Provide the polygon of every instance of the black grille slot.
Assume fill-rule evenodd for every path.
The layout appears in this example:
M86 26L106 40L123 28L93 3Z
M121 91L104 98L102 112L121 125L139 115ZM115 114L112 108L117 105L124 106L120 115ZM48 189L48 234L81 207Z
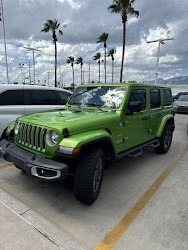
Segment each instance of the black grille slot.
M25 124L23 122L22 127L21 140L22 143L24 143L24 136L25 132L24 134L25 130L24 132Z
M36 133L37 127L35 125L33 129L33 135L32 133L33 139L33 147L36 148Z
M41 128L39 127L37 131L37 147L39 151L40 148L41 134Z
M31 137L32 137L31 133L32 129L32 125L30 125L28 129L28 143L31 148L32 146L32 142Z
M28 125L26 123L25 128L25 144L27 147L28 143Z
M45 138L47 131L47 129L43 129L42 136L42 144L41 142L42 146L42 150L45 150Z

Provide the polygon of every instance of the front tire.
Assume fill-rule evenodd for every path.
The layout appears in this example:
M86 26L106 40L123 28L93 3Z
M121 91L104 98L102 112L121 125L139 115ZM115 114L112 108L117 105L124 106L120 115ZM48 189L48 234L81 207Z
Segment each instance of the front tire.
M172 140L173 132L172 126L169 124L165 126L164 130L160 139L160 146L155 149L157 153L163 154L168 152L171 145Z
M88 152L85 151L80 159L76 168L75 174L74 185L74 193L77 199L87 204L91 204L97 199L98 195L99 195L103 177L103 173L105 162L105 156L103 150L100 148L91 148Z

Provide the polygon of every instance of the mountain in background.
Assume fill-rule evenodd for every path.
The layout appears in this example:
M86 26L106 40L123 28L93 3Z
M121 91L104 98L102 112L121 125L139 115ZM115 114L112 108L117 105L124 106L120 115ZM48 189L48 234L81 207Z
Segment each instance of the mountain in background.
M188 76L182 76L180 77L175 77L164 80L163 78L158 78L157 83L160 84L177 85L184 85L188 84ZM150 83L154 84L155 82L155 80L150 80L152 81L145 81L145 83Z

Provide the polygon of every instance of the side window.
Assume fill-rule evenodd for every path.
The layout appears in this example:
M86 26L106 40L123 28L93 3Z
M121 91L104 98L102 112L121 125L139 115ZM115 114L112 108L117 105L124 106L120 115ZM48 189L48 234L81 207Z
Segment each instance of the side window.
M68 100L71 95L70 93L63 91L57 91L58 96L59 94L60 103L61 105L65 105L66 104Z
M27 91L27 93L30 98L30 103L27 102L27 104L32 105L57 105L59 104L57 96L55 91L53 90L29 90L31 91Z
M151 89L150 92L150 105L151 109L160 108L161 104L160 99L160 90L158 89Z
M170 89L163 89L163 98L164 106L168 106L172 104L172 100L171 93Z
M0 94L0 105L24 105L24 97L23 90L8 90Z
M144 90L134 89L136 90L131 90L129 101L129 103L132 101L140 101L142 105L142 110L145 110L146 108L146 91ZM128 105L129 107L129 104Z

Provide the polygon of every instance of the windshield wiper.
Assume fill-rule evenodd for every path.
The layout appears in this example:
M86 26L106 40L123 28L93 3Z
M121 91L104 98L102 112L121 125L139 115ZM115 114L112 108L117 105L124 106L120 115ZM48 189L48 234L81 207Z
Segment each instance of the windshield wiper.
M87 106L91 106L96 107L101 111L104 112L108 112L105 110L101 109L101 107L99 106L102 106L95 103L87 103Z
M87 90L72 96L71 99L72 99L87 92L91 91L91 89L89 89Z

